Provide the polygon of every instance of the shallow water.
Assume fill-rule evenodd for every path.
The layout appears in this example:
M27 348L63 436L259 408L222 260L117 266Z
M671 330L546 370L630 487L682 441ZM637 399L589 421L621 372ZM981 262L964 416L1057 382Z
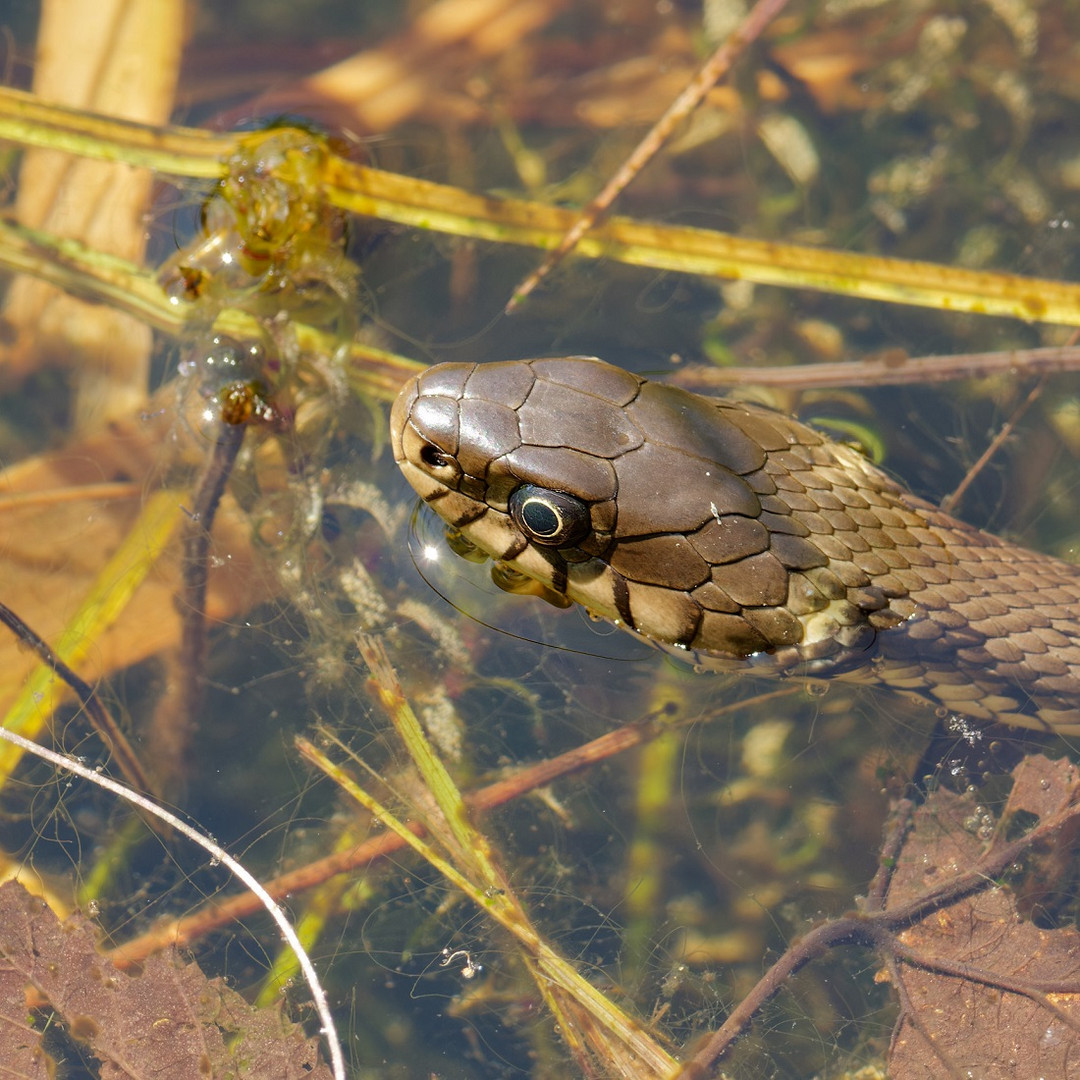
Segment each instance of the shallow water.
M821 917L847 911L873 875L888 799L917 761L934 715L887 693L699 676L581 616L494 589L482 568L453 558L393 467L379 419L386 411L306 374L294 395L317 419L256 436L268 450L242 463L231 485L250 566L219 559L218 580L242 595L212 627L206 691L170 792L185 810L265 877L330 852L348 826L353 842L376 829L297 760L291 737L325 724L401 791L405 754L367 692L353 638L359 624L382 637L432 738L466 789L516 766L552 757L656 711L677 722L671 734L525 795L482 819L510 879L545 935L677 1054L720 1021L780 949ZM736 71L740 110L727 90L621 200L621 214L753 236L1067 279L1077 272L1072 236L1080 133L1064 41L1075 39L1069 11L1045 8L1033 53L1020 14L1011 26L974 1L943 11L894 1L844 13L835 6L792 9ZM395 42L404 72L428 79L415 107L386 131L368 131L336 105L316 114L360 134L353 151L381 167L485 192L576 204L588 198L667 100L670 70L691 69L704 50L696 7L580 4L487 54L481 40L420 56L407 50L426 5L404 14L398 5L204 5L187 44L176 119L209 125L260 111L251 101L273 88L273 112L306 112L291 84L321 56ZM347 248L361 270L355 311L359 332L378 346L424 362L586 353L659 377L705 358L748 365L794 364L902 350L911 356L1060 344L1063 329L572 260L514 317L500 311L538 253L352 219ZM356 1076L567 1076L574 1067L508 941L416 857L399 855L324 895L328 921L313 950L335 1002ZM778 407L881 443L885 465L920 495L939 500L952 490L1034 383L1019 377L913 387L765 392ZM861 952L810 968L768 1010L727 1067L732 1075L808 1077L881 1062L894 1014L872 958ZM1064 554L1075 541L1075 377L1056 376L958 509L967 520ZM44 770L26 765L9 797L4 846L64 883L90 876L115 834L112 804L87 791L55 792ZM98 901L108 933L120 941L231 886L196 855L143 844L106 878ZM66 443L72 373L40 368L0 399L0 445L5 465ZM184 393L161 399L198 450L181 464L171 435L144 474L146 490L196 475L208 344L206 327L155 345L154 379L171 383L180 360L198 361ZM169 649L125 662L103 660L106 699L125 708L138 745L162 746L150 729L176 667ZM256 917L195 943L199 963L243 989L257 988L278 942ZM164 262L196 229L201 191L157 189L149 260ZM40 579L62 626L85 584ZM439 958L460 948L484 970L473 980ZM792 154L805 142L818 164L796 181ZM440 551L438 564L414 565L427 545ZM18 26L17 46L27 52L32 28ZM70 565L68 546L41 561Z

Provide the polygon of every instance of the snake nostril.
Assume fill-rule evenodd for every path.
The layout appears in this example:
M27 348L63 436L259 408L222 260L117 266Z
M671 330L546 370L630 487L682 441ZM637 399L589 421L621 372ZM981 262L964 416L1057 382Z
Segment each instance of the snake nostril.
M419 455L422 462L432 468L441 468L449 464L450 459L448 455L437 447L432 444L428 443L421 448Z

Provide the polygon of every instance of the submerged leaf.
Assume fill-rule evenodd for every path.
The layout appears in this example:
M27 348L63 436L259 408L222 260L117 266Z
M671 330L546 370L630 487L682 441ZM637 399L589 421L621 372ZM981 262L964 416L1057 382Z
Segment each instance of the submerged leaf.
M5 1074L18 1077L22 1080L46 1080L54 1074L55 1064L40 1046L41 1032L34 1030L29 1021L25 1000L25 977L5 959L0 959L0 1056Z
M1074 928L1042 929L1020 915L1012 888L995 885L938 909L901 934L890 976L900 994L901 1016L894 1033L889 1074L896 1080L978 1076L983 1080L1073 1076L1080 1070L1080 934ZM891 910L939 887L945 880L967 870L986 855L986 843L975 824L980 818L971 797L938 789L919 811L893 878L887 908ZM1080 790L1075 765L1033 756L1018 766L1004 818L1020 810L1039 815L1043 822L1069 808ZM991 848L1002 842L999 829Z
M283 1080L329 1080L330 1070L319 1062L317 1041L283 1016L279 1007L255 1009L219 979L208 980L195 963L184 964L171 952L150 957L138 975L122 972L96 950L93 923L76 915L61 923L47 905L13 881L0 886L0 987L7 987L6 970L19 985L19 998L27 982L46 998L74 1038L86 1044L101 1063L101 1078L202 1077L279 1077ZM14 1020L0 1027L5 1040L13 1030ZM8 1008L13 1017L20 1009Z

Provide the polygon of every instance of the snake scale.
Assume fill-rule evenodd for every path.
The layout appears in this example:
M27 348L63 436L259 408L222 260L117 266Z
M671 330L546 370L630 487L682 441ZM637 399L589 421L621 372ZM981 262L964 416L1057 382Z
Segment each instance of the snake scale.
M854 450L783 414L740 401L706 397L631 374L595 358L572 357L482 364L440 364L408 381L392 408L391 423L394 457L417 493L508 577L524 577L552 602L574 603L706 668L753 668L881 683L967 718L1080 734L1080 568L983 533L911 494Z

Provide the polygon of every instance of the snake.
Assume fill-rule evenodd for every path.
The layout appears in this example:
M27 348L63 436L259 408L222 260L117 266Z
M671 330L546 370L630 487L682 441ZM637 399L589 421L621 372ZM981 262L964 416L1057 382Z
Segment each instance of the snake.
M592 356L433 365L405 382L391 409L391 442L395 460L413 489L466 544L493 561L496 580L509 590L532 591L561 607L574 604L703 669L756 671L880 684L930 704L938 715L1066 734L1080 734L1080 567L979 530L910 492L856 449L780 412L738 399L705 396L634 374Z

